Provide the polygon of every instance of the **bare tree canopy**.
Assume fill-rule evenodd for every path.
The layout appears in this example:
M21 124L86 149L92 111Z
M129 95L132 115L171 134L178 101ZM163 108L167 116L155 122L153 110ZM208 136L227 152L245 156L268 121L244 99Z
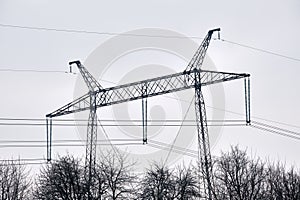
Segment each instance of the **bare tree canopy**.
M276 165L274 164L269 164L268 168L266 169L266 173L265 186L264 190L266 197L266 199L274 200L279 199L289 200L296 199L300 199L300 174L296 172L294 168L292 168L288 171L286 172L285 168L282 164L278 163Z
M259 159L255 160L251 160L247 157L246 152L238 149L238 147L233 147L229 153L222 153L221 157L216 159L214 167L214 172L215 184L214 191L216 199L237 199L242 200L263 199L263 192L262 188L264 181L265 175L264 168L264 164Z
M62 200L60 199L69 200L80 200L84 198L84 188L83 173L83 169L80 164L80 161L72 156L69 155L62 157L52 163L47 165L46 167L42 169L36 183L36 189L33 196L37 199L52 200Z
M93 171L91 180L87 179L85 175L85 169L80 160L69 155L62 157L43 168L37 180L34 195L35 199L56 200L70 200L93 199L122 199L127 198L133 195L132 184L136 177L132 173L131 171L133 164L128 161L126 155L114 154L111 151L101 156Z
M198 197L199 197L199 185L197 175L197 170L192 166L187 167L183 166L177 166L175 170L175 199L181 200L194 199Z
M4 161L3 160L0 164L0 185L1 183L0 192L0 199L10 200L14 200L29 199L30 197L29 191L30 187L30 181L28 180L28 176L25 170L24 166L22 166L20 162Z
M173 175L173 171L168 168L168 167L154 163L146 172L141 182L141 189L142 193L140 194L140 198L143 199L150 199L157 200L168 199L172 199L175 195L175 181Z
M96 174L98 178L102 177L103 182L99 181L97 182L102 184L103 194L104 199L128 199L132 198L135 194L133 187L135 183L137 176L134 175L133 171L134 171L133 167L135 162L128 160L128 155L124 154L114 151L109 151L100 156L97 166Z
M200 190L201 184L199 171L197 167L192 165L182 165L172 168L167 166L154 163L142 174L138 176L134 173L134 167L135 163L128 159L128 155L118 153L118 151L109 151L101 154L92 172L92 179L87 179L86 170L80 159L75 158L70 155L60 157L56 160L48 164L42 169L37 178L32 192L35 199L54 200L68 200L135 199L160 200L178 200L197 199L201 197ZM292 168L287 170L285 166L279 163L266 163L257 158L249 158L245 152L236 147L232 147L231 151L221 154L221 156L213 159L213 184L212 189L213 199L220 200L226 199L233 200L296 200L300 199L300 172ZM32 199L30 190L28 178L24 172L24 167L7 162L0 164L0 175L1 191L0 198L7 200Z
M195 176L194 168L190 167L184 167L178 166L174 169L171 169L166 166L155 163L145 172L144 178L143 176L141 183L141 188L140 199L152 199L156 200L171 199L185 200L186 199L193 199L198 196L198 186L197 175Z

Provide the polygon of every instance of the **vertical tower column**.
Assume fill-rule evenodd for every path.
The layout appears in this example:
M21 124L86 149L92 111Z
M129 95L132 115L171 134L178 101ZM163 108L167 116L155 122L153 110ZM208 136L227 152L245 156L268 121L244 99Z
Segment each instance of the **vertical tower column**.
M94 172L96 160L96 155L97 135L97 115L96 110L97 112L96 105L96 96L94 93L90 93L90 111L87 128L86 148L85 169L85 175L87 179L87 185L88 199L92 199L90 189L92 181L92 177Z
M250 113L250 80L249 76L244 78L245 95L245 103L246 119L246 125L250 125L251 124Z
M212 172L212 167L210 150L208 130L206 117L206 113L204 100L201 89L201 82L200 73L196 72L198 73L195 73L195 108L196 118L198 137L198 149L199 169L202 181L203 181L203 187L200 187L202 192L205 196L205 200L206 199L212 200L212 190L211 186Z

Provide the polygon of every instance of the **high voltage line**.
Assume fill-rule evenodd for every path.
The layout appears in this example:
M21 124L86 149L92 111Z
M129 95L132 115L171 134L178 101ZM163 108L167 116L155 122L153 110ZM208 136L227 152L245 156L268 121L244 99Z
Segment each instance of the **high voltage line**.
M251 127L265 131L283 136L288 137L295 139L300 140L300 133L286 129L285 129L267 124L255 121L252 121L252 125L249 126ZM44 140L1 140L0 143L0 148L9 147L45 147L45 145L39 145L31 144L30 146L30 143L42 143L47 142ZM55 146L85 146L82 144L74 144L74 143L83 142L83 140L76 140L68 139L70 140L64 139L66 140L61 139L63 140L53 140L54 147ZM119 138L120 139L114 138L116 139L98 140L97 141L99 145L104 145L108 144L107 142L127 142L140 141L140 139L132 139L134 138L129 139ZM138 144L142 144L140 143L119 143L115 145ZM12 144L15 143L29 143L29 145ZM108 145L114 145L113 143ZM169 144L167 144L171 146L173 145ZM73 144L69 144L69 143L73 143ZM102 143L105 142L107 143Z
M292 138L293 139L300 140L300 133L280 128L273 126L260 124L253 122L255 123L250 126L251 127L264 131L271 133L272 133L286 137Z
M46 122L45 124L43 123L0 123L0 126L46 126ZM197 125L193 124L149 124L146 126L153 127L161 126L166 127L182 127L180 126L187 127L194 127ZM141 124L97 124L97 126L108 127L143 127L143 125ZM53 126L68 127L87 126L87 124L53 124L55 123L52 124ZM245 126L245 124L209 124L206 126Z
M44 143L47 141L43 140L0 140L0 144L3 143ZM109 139L95 140L98 142L104 142L123 141L140 141L140 139L132 139L116 138L112 138L114 139ZM72 142L85 142L84 140L76 139L60 139L58 140L52 140L53 143Z
M175 141L176 142L179 135L183 126L183 124L184 120L188 120L186 119L188 114L193 102L195 101L195 97L193 97L190 102L188 107L183 117L183 122L182 120L181 125L177 131L175 138L173 141L171 146L165 159L164 164L166 164L170 156L171 152L172 152L175 145ZM207 123L207 118L206 121Z
M31 118L25 119L27 118L0 118L0 126L46 126L45 119ZM155 119L151 120L148 120L148 122L157 123L165 123L163 124L148 124L148 126L171 126L169 127L176 126L195 126L195 124L184 124L184 122L195 122L195 118L194 120L184 119L186 120L176 119L165 119L167 120L159 119ZM123 124L98 124L98 126L113 126L111 127L118 126L144 126L141 124L124 124L124 122L142 122L142 120L134 119L102 119L97 121L99 121L99 123L108 122L118 122ZM52 124L55 126L87 126L87 124L83 123L82 122L88 122L88 120L76 119L53 119L53 122L58 122ZM238 120L233 119L229 120L206 120L213 123L208 125L209 126L239 126L244 125L246 124L241 124L245 121L243 120ZM230 124L224 124L222 123L227 123L230 122ZM34 123L30 123L31 121L36 122ZM45 122L43 123L36 123L38 122ZM73 123L75 122L80 122L82 123ZM166 123L171 123L169 124L164 124ZM1 122L1 121L5 121L6 122ZM66 123L61 123L61 122L65 122ZM181 124L176 124L176 123L180 123ZM72 123L69 122L74 122Z
M17 162L13 164L28 165L42 164L46 164L49 162L35 162L33 163L28 161L46 161L46 159L42 158L25 158L23 159L13 159L15 160L10 159L4 160L0 160L0 161ZM173 151L179 154L191 156L189 157L197 157L197 151L184 148L176 146L173 145ZM166 143L160 142L153 140L149 140L148 146L153 147L157 149L163 150L167 150L171 149L170 145ZM141 145L144 145L140 143L138 143ZM3 163L2 165L4 165ZM21 161L23 162L20 162ZM25 161L27 162L24 162Z
M45 126L47 123L27 123L30 122L45 122L46 119L42 118L5 118L1 117L0 120L0 125L7 126L20 126L24 125L33 126ZM195 122L195 119L154 119L150 120L149 118L148 122L159 123L172 123L170 124L151 124L148 126L180 126L181 124L173 124L176 123L182 123L186 122L188 123ZM142 124L125 124L123 122L143 122L139 119L100 119L99 121L100 123L111 122L118 122L123 124L102 124L98 126L142 126ZM225 119L223 120L207 120L207 122L211 122L210 126L218 126L222 125L233 126L243 126L246 124L243 124L244 120L234 119ZM75 122L86 122L89 120L79 119L53 119L53 122L58 122L52 125L59 126L85 126L88 124L80 123ZM262 118L254 117L252 118L257 118L262 120L271 122L291 127L300 128L300 127L295 125L269 120ZM265 124L261 122L251 121L260 125ZM195 126L192 124L182 124L184 126ZM286 129L283 131L293 132ZM20 121L26 121L25 122L20 123ZM269 124L269 128L273 128ZM60 123L64 121L66 123ZM279 126L278 128L282 130Z
M115 36L121 36L140 37L160 38L179 39L203 39L203 37L193 36L179 36L163 35L159 35L141 34L123 33L109 32L89 31L84 30L68 29L48 28L44 27L24 26L7 24L3 24L1 23L0 25L1 27L10 28L27 29L32 30L47 31L60 32L71 33L90 34L102 35Z
M30 145L24 144L25 145L20 144L16 145L10 144L3 144L5 145L0 145L0 149L3 148L45 148L48 146L45 144L28 144ZM141 143L137 143L137 142L135 143L112 143L114 144L108 143L96 143L97 146L112 146L110 145L121 146L138 145L144 145ZM53 147L84 147L87 145L85 144L52 144Z
M103 35L114 36L120 36L141 37L159 38L172 39L203 39L203 37L193 36L182 36L162 35L138 34L126 33L105 32L91 31L82 30L70 29L47 28L45 27L25 26L0 23L0 27L9 28L28 29L28 30L49 31L70 33L89 34ZM299 58L288 56L271 51L259 48L228 40L224 39L220 39L220 41L235 45L253 50L272 55L299 62L300 60Z
M52 70L43 70L27 69L19 69L3 68L4 67L0 68L0 72L32 72L47 73L68 73L68 74L71 72L66 71ZM76 73L71 73L73 74L74 74Z
M153 140L149 140L148 146L158 149L168 151L172 149L172 152L196 158L197 156L197 151L188 149L186 148L176 146L172 144L169 144ZM287 132L296 134L300 136L300 133L295 132L266 124L260 122L252 121L252 122L257 125L250 125L250 127L256 128L260 130L273 133L278 134L282 136L293 138L299 140L300 140L300 137L293 136L292 136L282 132ZM47 162L31 162L29 163L28 161L43 161L46 159L34 158L24 158L26 159L7 160L10 161L27 161L25 162L21 162L16 164L25 165L36 165L47 164ZM141 143L121 143L116 145L130 145L130 144L137 145L144 145ZM81 145L76 144L63 144L63 146L86 146L82 144L79 144ZM81 141L79 140L55 140L52 142L64 141L64 142L68 141L72 142L77 141ZM116 144L109 144L105 143L107 144L98 144L101 145L114 145ZM29 142L41 142L42 140L38 141L26 141ZM121 140L125 140L123 139L117 139L114 141ZM41 145L41 147L45 147L45 145ZM56 144L52 145L56 147ZM5 160L0 160L1 161L7 161ZM111 139L112 142L114 140L112 139ZM103 140L98 140L101 141L105 141Z
M293 131L276 126L252 120L252 127L257 129L264 130L269 132L278 134L296 139L299 139L300 133L295 131ZM0 125L5 126L45 126L47 123L28 123L28 121L39 121L37 122L45 121L45 119L33 118L0 118L0 119ZM148 124L148 126L158 126L171 127L192 126L196 126L193 124L184 124L184 122L195 122L195 120L191 120L187 119L183 120L179 119L169 119L163 120L160 119L156 120L149 120L149 122L172 123L170 124ZM143 124L124 124L124 122L141 122L141 120L135 119L129 120L131 119L122 119L118 120L114 119L104 119L98 121L103 122L123 122L123 124L99 124L98 126L116 127L121 126L125 126L127 127L132 126L141 127ZM212 124L208 124L208 126L244 126L246 125L241 123L245 120L236 120L233 119L229 120L208 120L208 122L212 122ZM88 120L78 119L53 119L54 122L85 122ZM53 123L54 126L68 126L72 127L79 126L86 126L87 124L78 123L80 124L72 123L73 124L67 123ZM26 123L22 123L10 122L13 121L26 121ZM2 121L10 121L4 123Z
M1 120L4 121L44 121L47 119L45 118L14 118L0 117L0 122ZM183 119L185 120L179 119L148 119L148 122L195 122L195 119ZM99 119L100 122L140 122L143 120L139 119ZM53 123L54 121L61 122L59 121L66 122L86 122L89 120L83 119L57 119L56 118L52 119ZM232 119L226 119L222 120L206 120L209 122L244 122L244 120Z
M197 151L188 149L186 148L180 147L165 143L153 140L149 140L149 143L146 145L160 150L170 151L172 148L172 152L192 157L197 158ZM285 134L284 132L292 133L296 134L300 136L300 133L294 132L292 131L267 124L255 121L251 121L256 125L250 125L250 127L256 128L260 130L273 133L278 134L282 136L290 137L295 139L300 140L300 137L297 137ZM6 160L0 160L1 161L24 161L15 164L24 165L33 165L50 164L47 162L28 162L31 161L45 161L45 159L39 158L24 158L26 159ZM132 143L135 145L142 145L144 144L138 143ZM128 145L131 143L124 143L121 145ZM74 143L74 140L61 140L62 141L73 141ZM53 143L60 141L60 140L54 140ZM73 144L71 145L67 145L67 144L64 146L73 146ZM106 144L109 145L116 145L114 144ZM122 139L115 139L118 140L124 140ZM55 143L54 146L56 146ZM42 146L45 147L45 145Z

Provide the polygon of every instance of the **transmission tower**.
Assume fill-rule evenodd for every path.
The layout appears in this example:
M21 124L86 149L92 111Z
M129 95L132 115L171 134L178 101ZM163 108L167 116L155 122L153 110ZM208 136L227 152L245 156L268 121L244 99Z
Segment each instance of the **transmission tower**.
M246 122L248 125L250 122L250 89L249 74L241 73L230 73L205 70L201 69L210 41L214 32L219 32L220 28L209 30L206 36L184 71L177 73L145 80L107 88L103 88L91 74L86 69L79 61L70 62L69 64L76 64L89 90L88 93L51 113L46 115L47 119L47 160L51 161L52 131L52 118L82 111L90 110L87 130L86 153L86 158L85 162L86 168L86 174L90 180L95 165L96 155L97 129L97 108L113 105L135 100L142 99L143 103L143 110L144 112L144 99L151 97L179 91L193 88L195 91L195 108L197 125L198 141L198 152L199 166L203 183L202 191L205 199L213 199L212 188L212 164L210 151L209 140L204 99L202 92L202 87L209 85L242 78L245 78L245 88ZM143 143L147 143L147 136L143 130ZM147 125L146 116L143 112L143 124Z

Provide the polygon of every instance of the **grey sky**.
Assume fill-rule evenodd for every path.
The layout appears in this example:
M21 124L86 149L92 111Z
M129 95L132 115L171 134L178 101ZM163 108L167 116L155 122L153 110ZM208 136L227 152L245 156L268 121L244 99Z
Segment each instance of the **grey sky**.
M281 1L277 0L259 1L155 1L64 1L29 0L25 1L0 0L0 24L6 24L63 29L70 29L105 32L113 32L120 33L141 28L158 28L172 30L188 36L194 36L203 37L210 28L221 27L221 38L236 42L294 57L299 58L300 36L300 2L296 0ZM212 41L208 54L215 64L218 70L232 72L246 72L251 74L252 110L252 116L258 117L299 126L300 103L300 81L298 77L300 73L299 62L245 48L224 42L218 41ZM68 61L76 59L85 60L95 48L111 37L91 34L66 33L50 31L42 31L0 27L0 69L27 69L68 71ZM48 113L73 100L74 87L77 75L60 73L0 72L0 90L1 94L0 105L0 117L11 117L42 118ZM223 128L222 135L211 154L218 155L221 150L227 151L229 146L238 144L243 148L247 148L253 154L280 160L299 165L300 141L246 127ZM44 127L14 127L0 126L0 139L45 139ZM244 113L244 107L242 81L224 84L226 96L226 110ZM32 157L45 157L45 149L13 149L1 148L1 158ZM60 138L77 138L76 131L72 128L60 128L55 137ZM84 152L84 147L57 148L55 152ZM268 122L277 126L300 132L299 128ZM226 113L226 119L242 117ZM199 45L202 40L195 40Z

